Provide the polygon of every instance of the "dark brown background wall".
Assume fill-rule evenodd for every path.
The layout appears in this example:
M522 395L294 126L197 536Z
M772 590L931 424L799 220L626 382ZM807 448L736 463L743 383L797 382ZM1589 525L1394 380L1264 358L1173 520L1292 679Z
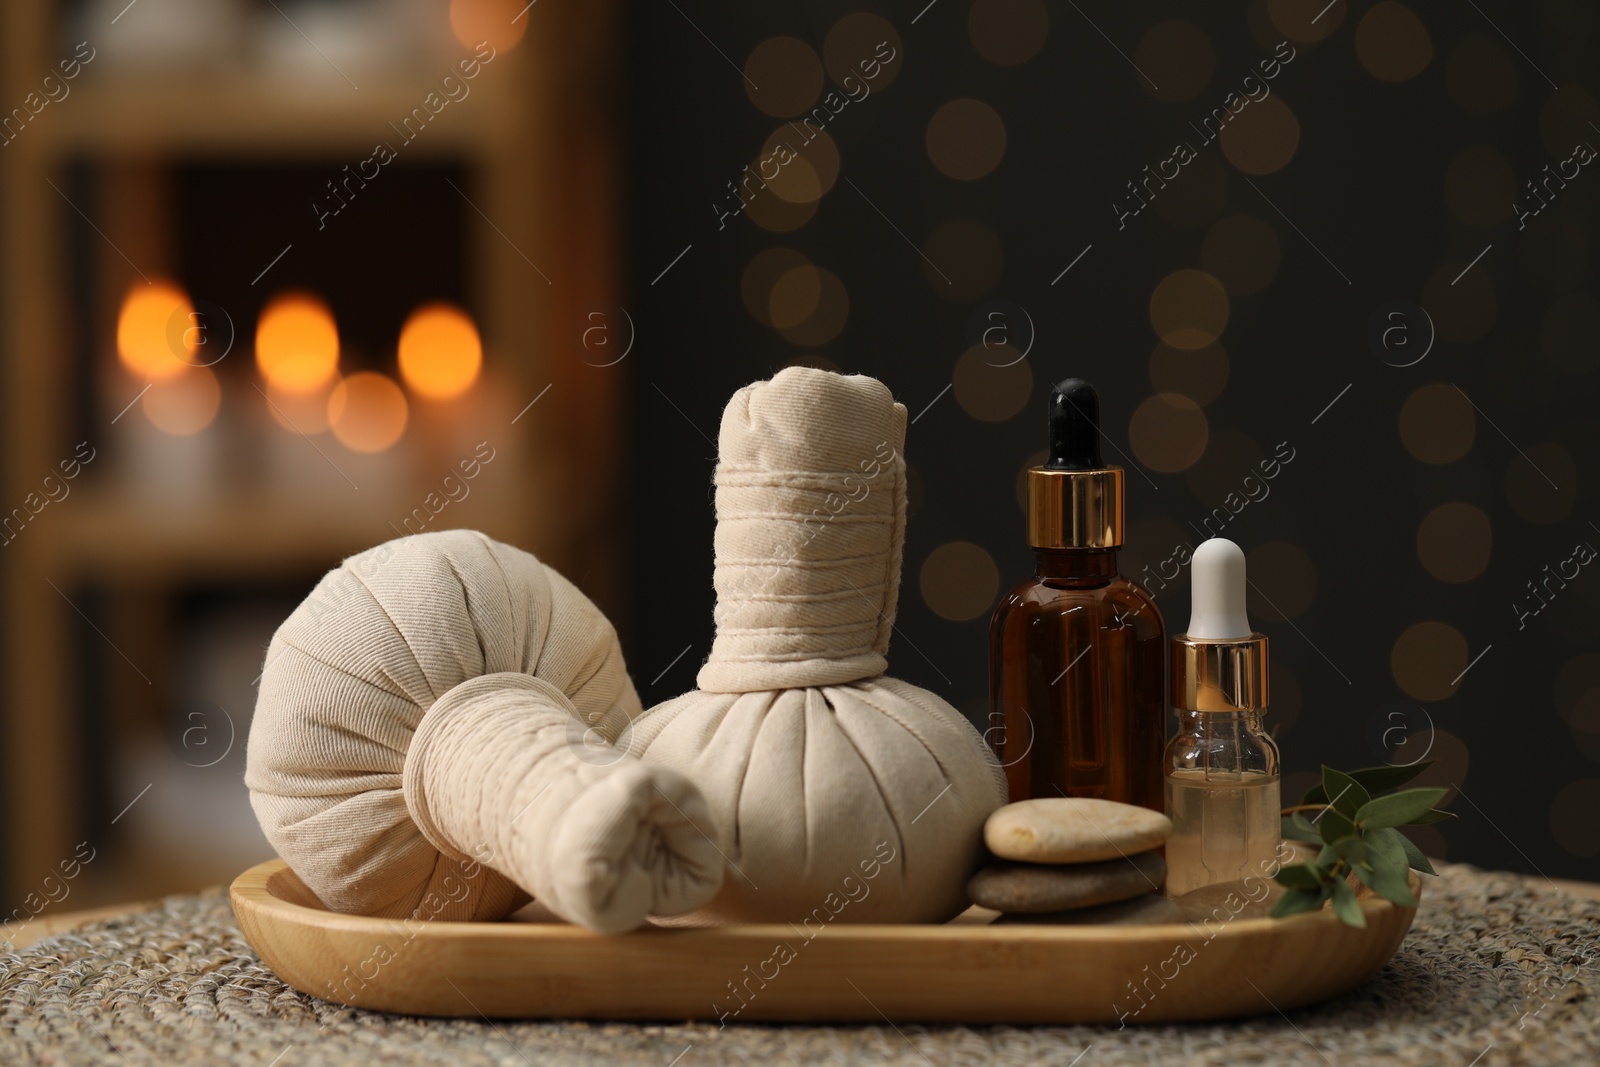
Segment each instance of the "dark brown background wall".
M1017 475L1043 446L1042 410L1050 381L1081 374L1100 386L1109 458L1130 467L1128 574L1156 573L1218 507L1250 559L1254 620L1273 640L1274 724L1294 795L1317 767L1437 759L1424 780L1458 787L1449 803L1462 818L1419 835L1431 850L1483 865L1593 879L1600 846L1600 580L1577 546L1600 545L1594 392L1600 317L1591 257L1600 174L1573 146L1600 146L1594 3L1443 5L1275 0L1238 6L941 0L929 5L731 5L684 1L630 9L630 372L632 605L623 625L628 657L647 704L688 689L711 641L711 477L720 409L732 390L798 359L881 377L915 417L907 444L913 497L893 672L985 718L987 613L1004 588L1028 575ZM822 68L886 38L898 57L828 124L838 175L818 148L720 229L728 188L789 116L834 86ZM1136 216L1126 183L1159 166L1183 140L1198 151ZM1172 632L1188 621L1187 573L1155 590ZM1206 144L1191 124L1234 103L1221 143ZM1245 479L1278 453L1293 453L1271 481ZM1281 59L1263 97L1260 62ZM862 9L881 23L840 21Z

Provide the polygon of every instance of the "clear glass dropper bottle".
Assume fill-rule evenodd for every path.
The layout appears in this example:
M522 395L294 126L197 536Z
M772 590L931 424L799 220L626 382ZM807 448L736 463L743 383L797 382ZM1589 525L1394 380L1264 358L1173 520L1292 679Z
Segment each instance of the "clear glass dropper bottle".
M1178 732L1167 746L1165 760L1165 800L1174 828L1166 846L1167 894L1176 896L1204 886L1253 878L1270 882L1280 839L1280 773L1278 747L1261 725L1268 698L1268 638L1251 630L1246 613L1245 557L1237 544L1215 537L1203 543L1192 557L1193 612L1188 630L1171 641L1171 701L1179 719Z

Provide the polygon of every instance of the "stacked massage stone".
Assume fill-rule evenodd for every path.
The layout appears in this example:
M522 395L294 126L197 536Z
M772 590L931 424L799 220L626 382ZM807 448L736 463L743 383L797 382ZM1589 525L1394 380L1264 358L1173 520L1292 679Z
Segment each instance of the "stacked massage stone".
M1167 868L1157 851L1172 833L1172 824L1165 815L1145 808L1105 800L1076 798L1044 798L1011 803L995 811L985 823L985 843L997 859L975 873L967 885L971 902L1003 913L996 923L1135 924L1183 921L1183 912L1161 892Z

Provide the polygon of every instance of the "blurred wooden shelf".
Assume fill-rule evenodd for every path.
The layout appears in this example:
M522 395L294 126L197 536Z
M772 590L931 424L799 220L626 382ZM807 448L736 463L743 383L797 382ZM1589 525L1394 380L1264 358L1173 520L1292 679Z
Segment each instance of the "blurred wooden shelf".
M168 192L173 173L190 162L223 159L243 169L330 160L329 179L388 142L400 167L441 156L463 164L472 210L461 210L461 262L484 344L513 414L548 388L558 397L505 435L504 454L464 500L452 502L426 529L469 526L531 550L566 572L594 574L596 600L620 597L622 532L607 476L620 461L619 402L628 369L602 374L568 354L581 307L618 305L619 163L615 116L620 4L601 2L539 8L538 25L469 80L470 93L431 115L424 101L469 50L440 37L441 56L347 68L358 89L330 71L261 59L170 63L159 71L118 64L110 47L0 153L0 353L0 473L0 510L20 506L72 448L79 416L124 411L136 388L96 405L95 367L47 355L84 330L98 361L112 358L116 302L136 279L160 273L192 287L206 280L183 277ZM169 660L171 606L195 584L281 583L295 588L346 556L392 538L455 460L454 447L437 463L425 435L408 430L413 464L386 456L394 478L355 476L356 491L310 456L304 468L254 438L235 449L190 447L195 463L169 464L134 438L130 421L110 432L97 420L105 458L0 551L0 731L0 802L28 817L9 820L0 857L0 895L20 901L81 839L110 814L92 776L123 755L101 721L171 706L158 665ZM19 107L63 57L63 32L77 6L64 0L6 0L0 7L0 96ZM129 663L105 678L85 669L80 638L91 613L106 625L89 643L115 657L126 643L155 680ZM219 216L203 220L218 242L249 236L254 219ZM412 141L397 128L417 107L432 116ZM69 199L62 183L78 162L92 179ZM78 607L78 591L97 594L87 613ZM204 489L174 491L185 477ZM546 276L523 250L536 248Z
M492 65L471 82L468 96L449 104L408 142L399 124L416 108L423 108L423 98L438 86L422 80L402 85L374 82L353 90L345 84L301 86L267 73L222 74L213 79L142 80L108 74L95 81L87 74L68 97L29 133L59 152L166 154L317 155L333 153L355 165L383 141L403 156L490 156L511 142L522 123L514 93L495 85Z
M74 512L72 522L58 522L42 555L45 568L54 576L154 585L214 576L236 578L244 566L252 576L265 577L325 569L347 556L416 529L395 529L432 487L425 486L413 491L351 491L347 502L337 496L308 503L304 494L233 488L190 502L161 502L125 489L85 488L63 504ZM552 529L541 530L520 494L507 491L477 494L445 509L426 527L427 531L468 526L532 551Z

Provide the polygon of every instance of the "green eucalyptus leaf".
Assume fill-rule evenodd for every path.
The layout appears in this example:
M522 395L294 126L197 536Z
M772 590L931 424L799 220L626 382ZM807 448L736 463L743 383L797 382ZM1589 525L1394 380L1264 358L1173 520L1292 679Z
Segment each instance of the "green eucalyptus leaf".
M1434 761L1421 761L1417 763L1402 766L1386 765L1365 768L1349 772L1347 776L1360 784L1371 796L1394 789L1411 780L1432 765ZM1307 793L1301 803L1327 803L1327 794L1319 783Z
M1401 845L1407 857L1408 864L1410 868L1432 875L1437 874L1428 859L1414 842L1398 831L1394 831L1398 837Z
M1431 808L1428 812L1411 820L1407 825L1426 825L1457 817L1455 813Z
M1417 818L1427 815L1444 795L1447 790L1443 788L1420 788L1387 795L1367 801L1351 817L1369 829L1389 828L1411 823Z
M1359 902L1354 891L1344 879L1337 879L1332 884L1332 894L1333 910L1342 922L1353 927L1365 928L1366 924Z
M1318 890L1324 883L1323 875L1316 869L1304 863L1280 868L1274 879L1291 890Z
M1356 868L1357 877L1379 895L1401 906L1416 907L1418 902L1409 889L1408 869L1409 865L1402 837L1396 829L1384 828L1366 834L1370 862L1366 868Z
M1342 859L1353 868L1368 861L1368 849L1360 834L1353 834L1331 843L1329 847Z
M1303 813L1296 813L1292 816L1286 816L1281 818L1281 835L1285 838L1310 843L1319 843L1321 839L1317 832L1308 822L1299 818Z
M1322 787L1329 798L1328 802L1339 812L1351 819L1355 819L1357 811L1372 798L1364 787L1349 775L1324 765L1322 769Z
M1350 818L1336 808L1326 809L1315 821L1321 839L1328 845L1356 833L1355 823Z
M1270 915L1275 918L1281 918L1312 911L1318 910L1326 898L1325 889L1291 889L1283 894L1273 906Z

